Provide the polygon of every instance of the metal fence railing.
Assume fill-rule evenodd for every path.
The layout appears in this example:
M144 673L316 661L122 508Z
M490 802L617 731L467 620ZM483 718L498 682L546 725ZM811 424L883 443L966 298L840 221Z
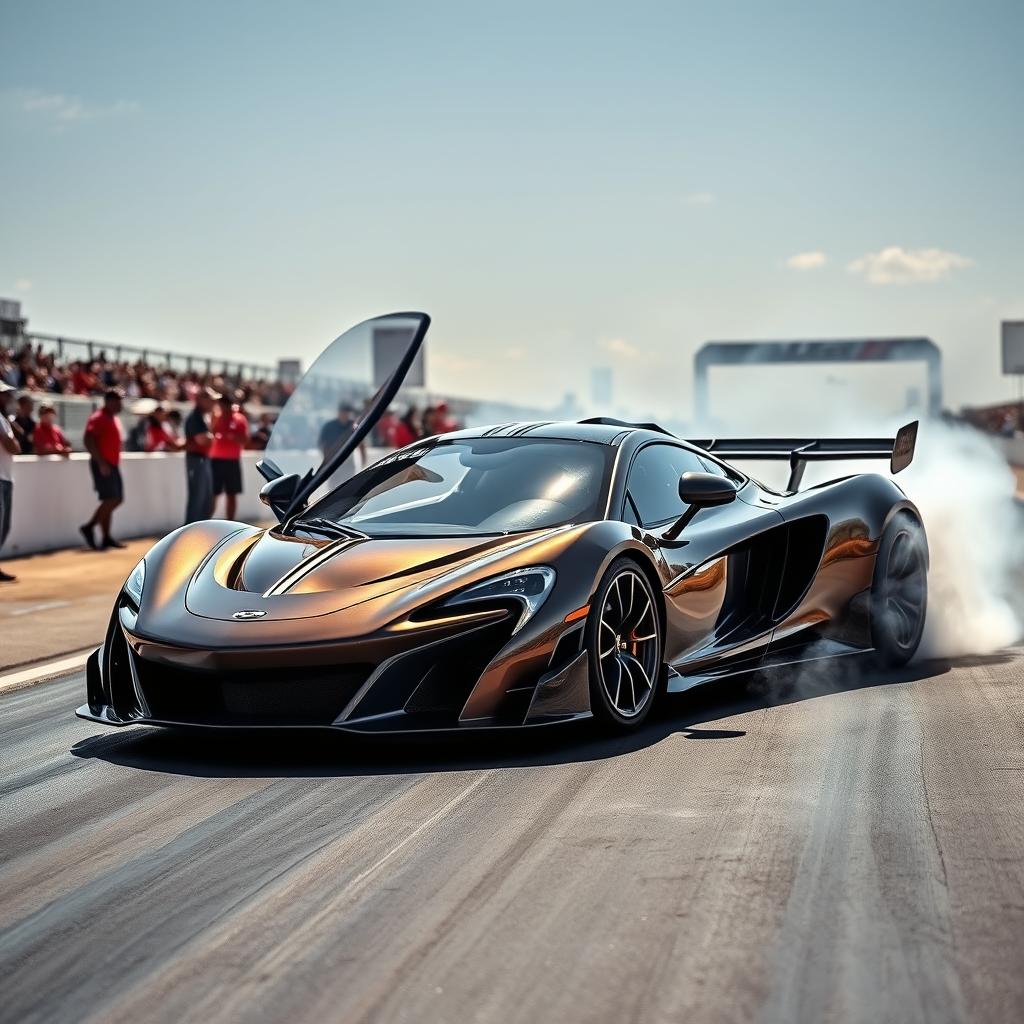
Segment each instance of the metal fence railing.
M179 373L220 374L226 377L258 381L276 380L279 376L277 367L256 363L175 352L154 347L144 347L92 340L73 339L50 334L28 333L23 336L24 342L40 348L47 354L53 354L62 363L81 361L111 361L119 363L143 362L157 370L164 369Z

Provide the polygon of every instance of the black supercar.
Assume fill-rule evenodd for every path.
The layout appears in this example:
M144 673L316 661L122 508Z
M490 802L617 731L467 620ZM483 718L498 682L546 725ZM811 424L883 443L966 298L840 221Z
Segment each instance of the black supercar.
M436 436L401 449L346 478L346 466L389 404L419 351L430 320L423 314L395 314L362 324L337 340L310 369L278 420L262 470L268 481L261 496L281 521L269 530L221 520L192 524L165 537L138 564L118 597L104 645L88 662L88 698L78 715L107 725L150 724L233 727L324 727L371 733L538 725L591 717L623 730L640 725L659 696L762 667L867 652L891 667L908 661L919 645L926 611L928 554L920 513L890 477L866 472L800 490L805 465L815 461L885 459L898 473L912 460L918 424L907 424L894 438L682 440L656 426L603 418L574 422L507 423ZM398 358L356 424L323 445L323 426L338 405L340 353L370 334L385 337ZM791 467L788 485L776 492L732 465L760 459L785 460Z

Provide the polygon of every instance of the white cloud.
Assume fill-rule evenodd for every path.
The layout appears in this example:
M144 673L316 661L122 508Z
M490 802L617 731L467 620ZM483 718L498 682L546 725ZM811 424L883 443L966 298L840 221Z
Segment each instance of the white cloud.
M504 350L503 356L510 361L521 361L526 358L527 352L525 348L518 346L513 346Z
M820 268L825 265L827 261L827 257L825 253L820 251L809 251L796 254L790 257L785 263L789 268L797 270L808 270Z
M959 254L936 248L906 249L900 246L890 246L878 252L866 254L847 265L849 272L863 276L868 283L881 285L890 284L905 284L937 281L947 277L952 271L972 266L973 261Z
M605 351L612 355L624 358L634 358L639 355L639 351L637 347L624 339L620 338L615 338L601 342L601 348Z
M26 278L20 278L15 283L14 290L18 293L25 293L31 290L33 282Z
M712 192L696 192L688 194L685 198L686 205L697 206L709 206L713 205L717 202L717 198Z
M137 113L141 108L137 101L119 100L109 104L92 104L77 97L58 93L47 93L33 89L20 89L10 94L15 106L24 113L46 119L58 125L64 125L125 116Z

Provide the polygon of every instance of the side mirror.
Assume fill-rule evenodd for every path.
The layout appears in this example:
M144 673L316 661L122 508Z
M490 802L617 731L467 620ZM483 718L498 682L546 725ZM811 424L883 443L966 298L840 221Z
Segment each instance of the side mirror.
M737 485L728 478L719 475L703 472L686 472L681 476L678 487L679 498L688 505L700 508L718 506L730 503L737 497Z
M738 488L735 482L725 477L715 474L703 472L685 472L680 479L678 487L679 498L689 506L686 510L663 534L664 540L675 540L701 509L728 504L736 499Z
M266 483L261 489L259 493L260 500L266 505L273 510L278 519L283 521L302 479L295 473L277 477Z

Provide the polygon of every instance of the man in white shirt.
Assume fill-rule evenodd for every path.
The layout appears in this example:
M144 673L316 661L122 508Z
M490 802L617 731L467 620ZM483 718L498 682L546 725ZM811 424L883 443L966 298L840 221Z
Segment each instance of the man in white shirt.
M13 491L13 456L22 450L7 416L8 399L14 389L0 380L0 550L10 532ZM16 577L0 570L0 583L14 582Z

